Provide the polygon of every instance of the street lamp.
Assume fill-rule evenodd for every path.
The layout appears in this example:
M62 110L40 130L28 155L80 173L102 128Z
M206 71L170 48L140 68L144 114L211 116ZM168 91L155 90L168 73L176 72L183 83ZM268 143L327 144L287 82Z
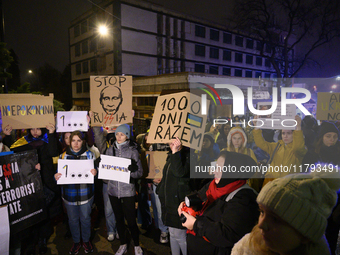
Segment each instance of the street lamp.
M108 27L105 25L101 25L98 27L98 31L100 35L104 36L108 35Z

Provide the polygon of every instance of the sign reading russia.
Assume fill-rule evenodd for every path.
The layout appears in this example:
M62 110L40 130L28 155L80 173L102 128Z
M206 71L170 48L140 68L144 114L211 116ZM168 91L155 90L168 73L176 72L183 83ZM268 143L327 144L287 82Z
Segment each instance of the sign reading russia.
M53 94L46 96L31 94L7 94L0 96L1 108L1 112L3 124L3 128L8 125L15 129L20 129L37 128L46 127L50 123L54 123Z
M208 109L205 111L208 112L209 101L206 101L203 106L199 96L185 92L180 92L182 93L171 94L158 97L153 118L151 124L147 142L150 143L167 143L177 137L180 139L184 146L200 150L203 142L203 138L207 117L206 115L201 115L202 108Z

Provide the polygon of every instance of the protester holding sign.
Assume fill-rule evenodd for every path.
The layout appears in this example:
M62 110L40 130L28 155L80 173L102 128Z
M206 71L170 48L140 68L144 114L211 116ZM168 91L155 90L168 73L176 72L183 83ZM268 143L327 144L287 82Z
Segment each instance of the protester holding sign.
M60 191L54 180L54 175L55 171L53 165L53 161L52 157L58 156L57 144L57 140L54 133L56 127L52 124L50 124L45 128L34 128L27 131L28 135L25 136L19 139L11 146L11 150L15 152L19 152L36 149L38 154L38 161L40 165L40 172L43 184L44 192L48 218L31 228L30 235L28 242L27 254L35 254L35 246L38 241L39 247L39 252L44 255L47 251L47 241L53 232L53 229L49 220L59 214L61 210L60 195Z
M62 196L67 212L69 220L69 225L74 243L69 253L74 254L78 253L82 245L85 249L85 253L89 253L93 252L93 247L90 241L91 231L91 213L94 196L94 184L69 184L67 185L62 185ZM94 154L88 150L84 138L84 134L79 131L74 131L70 136L70 145L63 154L59 155L61 159L74 159L79 160L94 159ZM59 180L62 174L57 172L54 179ZM95 176L97 173L96 169L91 169L91 173ZM83 243L81 246L81 239L82 238ZM80 229L79 221L80 221L81 227Z
M294 172L294 170L300 170L300 166L303 158L307 152L305 145L303 134L301 127L301 118L296 114L295 118L297 125L295 130L282 130L282 138L276 143L272 143L265 141L262 135L262 131L256 127L253 131L254 138L255 142L258 147L266 152L270 155L270 166L273 168L269 168L265 175L265 179L263 183L263 186L270 181L276 178L282 177L289 174ZM256 122L257 115L254 120L254 126L256 126Z
M131 159L131 165L127 168L131 171L130 178L130 183L126 183L110 180L108 186L108 192L116 220L117 228L121 244L118 251L114 254L121 255L127 252L127 241L125 220L126 220L134 243L134 250L136 255L142 255L143 251L139 245L139 230L136 221L135 198L136 193L135 186L135 180L143 175L143 170L139 156L136 143L130 140L130 127L126 124L121 124L115 131L116 141L106 150L105 155L114 156L129 159ZM102 148L106 142L103 132L103 130L98 128L99 129L94 129L95 135L95 140L98 147Z

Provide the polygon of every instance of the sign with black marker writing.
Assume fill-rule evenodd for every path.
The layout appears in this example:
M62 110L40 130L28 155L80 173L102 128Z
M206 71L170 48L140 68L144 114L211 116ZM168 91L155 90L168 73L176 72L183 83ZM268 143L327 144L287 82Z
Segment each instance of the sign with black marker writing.
M63 184L93 184L94 182L94 177L90 170L95 168L94 167L94 163L93 159L84 160L64 159L58 159L58 173L62 174L60 178L57 182L58 185Z
M125 183L130 183L130 172L128 169L129 165L131 165L131 159L129 159L118 157L105 155L101 155L101 159L98 170L99 172L98 178L100 179L109 180L113 180Z
M117 124L121 124L132 123L132 76L90 76L90 92L91 110L94 114L91 120L91 126L111 126Z
M58 111L57 113L56 128L56 132L72 132L77 130L86 132L88 131L87 112L88 111Z
M201 97L187 92L182 92L180 93L171 94L158 97L153 118L151 124L147 142L150 143L167 143L177 137L181 140L183 145L191 148L200 150L203 142L203 135L205 130L207 115L202 115L201 111L202 107L201 102ZM206 112L209 112L209 101L207 99Z
M340 93L319 92L317 94L317 105L316 118L319 120L336 121L340 121Z
M2 123L3 127L8 125L15 129L20 129L39 128L46 127L50 123L54 124L54 122L53 93L48 96L29 94L21 94L17 95L13 94L6 94L6 96L0 96L1 111L2 119Z

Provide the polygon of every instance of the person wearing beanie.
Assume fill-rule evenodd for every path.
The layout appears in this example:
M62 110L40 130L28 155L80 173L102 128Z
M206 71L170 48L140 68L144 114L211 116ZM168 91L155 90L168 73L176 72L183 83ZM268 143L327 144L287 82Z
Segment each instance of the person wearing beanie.
M314 166L321 163L324 164L331 164L335 166L337 165L340 166L340 150L339 131L335 124L325 121L320 125L316 141L313 150L309 150L303 159L302 164L303 167L310 166ZM328 220L328 225L326 231L326 237L330 246L331 254L335 254L339 230L340 230L340 217L334 218L333 213L331 218L330 216ZM340 207L338 200L337 207Z
M142 255L143 251L139 244L139 231L136 220L135 199L136 191L135 186L136 180L143 175L143 170L138 150L137 149L138 145L130 139L130 128L126 123L118 126L115 132L116 141L106 149L107 144L102 128L94 128L95 138L96 144L101 152L105 150L105 155L113 156L131 159L131 164L128 168L130 171L130 183L125 183L111 180L109 181L107 190L112 207L116 220L117 229L121 245L115 254L120 255L127 253L127 245L128 241L127 236L127 228L125 224L126 219L134 245L134 250L136 255Z
M244 236L234 247L231 254L234 255L261 255L265 254L272 255L276 254L283 255L326 255L330 254L326 239L324 237L327 221L337 200L337 191L340 187L340 174L330 170L326 170L321 173L316 172L308 174L294 174L273 180L263 187L257 198L260 209L260 214L258 224L253 228L252 232Z
M264 140L261 129L254 127L253 134L256 146L258 147L270 155L270 166L275 167L283 167L287 166L293 174L294 169L300 169L303 158L307 152L307 148L305 147L305 143L303 133L301 129L301 118L296 114L295 119L297 123L295 130L282 130L282 138L277 142L268 142ZM287 171L268 171L265 175L263 186L270 181L276 178L282 177L291 173ZM256 115L253 121L256 126Z
M222 131L218 137L216 141L216 142L218 145L220 149L220 150L224 150L222 149L227 148L227 139L229 132L231 128L230 124L228 122L227 124L223 124L221 130Z
M256 225L257 220L259 213L256 201L257 193L250 187L246 183L251 174L249 173L241 173L242 167L257 167L256 163L250 156L234 152L221 151L216 163L216 171L214 171L214 179L200 190L197 194L199 198L203 201L202 207L199 211L197 216L195 217L182 210L184 202L181 203L178 208L178 215L182 214L186 217L186 221L182 225L187 228L187 238L188 254L193 255L199 254L210 255L220 254L229 255L233 246L237 242ZM235 174L224 170L219 171L219 167L225 169L229 167L235 168Z

